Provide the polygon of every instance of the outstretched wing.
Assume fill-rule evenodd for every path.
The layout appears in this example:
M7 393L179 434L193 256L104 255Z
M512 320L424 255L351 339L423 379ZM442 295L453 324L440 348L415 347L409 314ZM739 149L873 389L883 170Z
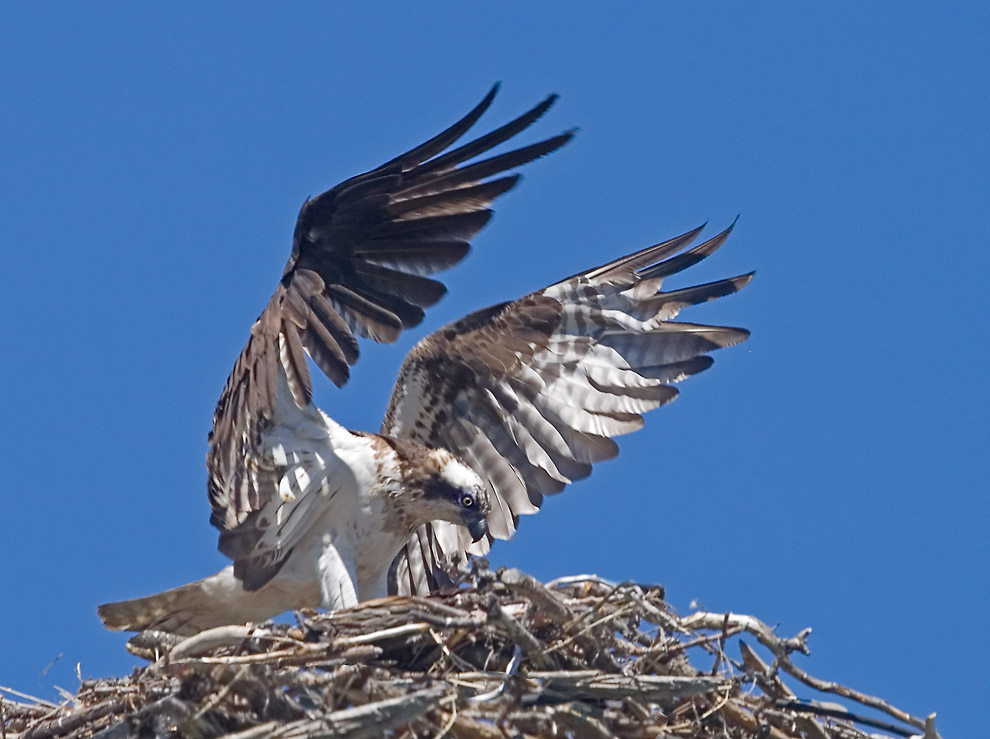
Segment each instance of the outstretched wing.
M306 354L339 386L348 380L349 367L358 359L358 335L392 343L403 329L419 324L426 309L444 294L445 286L426 276L455 265L467 254L470 240L491 217L490 205L517 182L519 175L504 173L559 148L572 136L570 132L486 159L477 158L527 128L555 102L552 95L518 118L466 144L451 148L488 108L497 90L497 84L471 112L442 133L371 171L352 178L303 203L296 225L291 255L273 296L251 329L250 338L238 358L216 405L207 461L213 524L222 530L220 549L236 560L256 557L254 585L272 575L293 542L256 529L272 525L268 513L278 504L279 486L294 488L296 497L318 486L328 461L310 449L292 450L289 437L299 428L309 428L323 441L335 429L319 428L319 415L311 404L311 383ZM265 542L278 541L277 551L263 551Z
M614 457L619 450L612 437L638 430L644 422L641 414L674 400L678 391L670 384L710 367L709 351L743 342L750 333L743 329L673 322L680 309L736 292L750 282L751 274L668 292L658 291L665 277L681 271L712 254L726 239L732 227L709 240L685 251L701 228L570 278L517 300L479 311L431 334L417 345L403 363L382 427L382 433L449 448L487 481L491 498L490 537L511 538L521 515L538 511L544 496L590 474L594 462ZM393 588L402 593L427 592L443 582L446 565L463 563L466 553L485 553L491 539L473 545L465 528L435 521L417 531L392 565Z

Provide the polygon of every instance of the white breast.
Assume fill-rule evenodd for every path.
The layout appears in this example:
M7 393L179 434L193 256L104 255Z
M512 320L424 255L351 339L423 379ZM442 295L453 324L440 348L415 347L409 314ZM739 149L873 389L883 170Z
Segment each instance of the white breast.
M327 417L328 423L336 427L332 433L335 454L342 464L337 477L337 494L314 528L323 546L319 561L321 589L324 593L325 607L332 608L338 603L350 605L351 592L357 601L387 596L387 572L392 560L404 542L409 532L392 532L388 526L390 497L398 492L403 482L399 465L393 450L372 436L354 434L344 429ZM340 582L345 576L350 582Z
M260 446L268 451L258 456L275 465L278 493L260 513L269 522L258 548L293 552L276 578L290 587L311 587L318 582L323 606L329 609L345 607L364 599L383 595L387 568L403 542L388 532L388 493L395 493L403 483L394 451L374 436L350 432L313 405L300 409L295 404L283 379L272 428L265 434Z

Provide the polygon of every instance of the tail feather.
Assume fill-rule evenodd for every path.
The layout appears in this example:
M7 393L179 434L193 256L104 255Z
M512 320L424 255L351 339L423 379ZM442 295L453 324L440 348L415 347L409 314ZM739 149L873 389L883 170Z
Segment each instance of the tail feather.
M205 629L223 625L266 620L286 610L319 606L318 592L314 604L312 594L282 587L276 580L255 591L245 591L240 581L234 576L232 565L211 576L150 596L98 606L98 614L107 628L113 630L139 631L153 629L184 635L194 634Z

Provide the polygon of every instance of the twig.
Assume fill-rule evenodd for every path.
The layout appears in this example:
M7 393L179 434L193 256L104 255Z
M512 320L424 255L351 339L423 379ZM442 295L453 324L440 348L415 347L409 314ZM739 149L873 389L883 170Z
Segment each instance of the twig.
M435 735L434 739L442 739L450 730L456 722L457 718L457 702L455 697L451 695L451 714L449 719L439 733Z
M773 697L781 699L788 699L797 697L780 678L776 671L771 669L747 643L740 639L739 644L740 651L745 667L759 677L763 677L769 685L770 690L763 686L764 691L768 692Z
M431 625L427 623L413 623L384 629L360 636L336 638L333 642L333 647L338 648L368 644L387 639L400 637L430 630Z
M682 619L681 622L684 627L691 630L706 629L723 631L727 626L736 626L752 634L778 657L786 657L790 652L799 651L805 654L810 654L806 641L812 630L807 628L798 633L795 637L783 638L776 635L770 627L754 617L732 613L718 613L696 612Z
M246 665L259 664L273 664L292 658L304 658L308 661L314 658L328 653L329 647L325 644L302 644L292 649L279 650L254 654L238 655L203 656L182 660L175 660L171 663L177 665L190 664Z
M650 650L658 661L665 661L694 647L709 644L714 641L720 641L727 637L732 636L745 631L741 626L734 626L726 631L699 637L685 642L679 642L670 646L662 653L656 654L655 650Z
M54 689L59 693L63 700L67 704L77 704L78 702L77 698L71 693L67 690L57 685L53 685Z
M217 739L261 739L271 736L278 726L278 722L271 721L261 725L256 726L240 732L225 734Z
M559 671L555 672L528 672L526 678L543 684L543 690L552 689L572 700L636 697L657 700L666 700L703 695L722 688L731 689L732 683L721 678L706 676L689 677L683 676L630 676L606 674L596 671Z
M555 589L583 582L593 582L614 589L619 587L618 583L613 582L594 574L577 575L560 577L546 583L546 587L550 589Z
M488 702L496 699L504 693L509 683L509 678L515 675L518 669L522 659L522 651L518 643L514 648L513 655L505 671L505 675L500 684L496 689L469 697L467 700L472 703L479 703Z
M869 707L879 710L897 719L922 730L926 730L926 721L897 708L884 700L855 690L834 682L821 680L812 676L792 663L787 656L778 659L780 667L797 679L816 690L837 694Z
M185 723L188 725L194 724L209 711L217 707L230 693L236 684L242 680L248 673L248 665L243 665L229 682L208 701L189 719Z
M472 669L474 666L451 651L438 633L434 629L430 629L430 635L442 652L450 661L461 669Z
M329 644L323 643L309 644L296 642L297 646L290 649L272 651L255 654L212 657L200 657L190 660L175 661L179 663L186 661L213 664L240 665L273 663L283 659L310 658L342 652L350 647L366 645L378 641L400 637L431 630L428 623L414 623L353 637L339 637Z
M567 730L566 735L592 739L613 739L613 735L608 730L600 721L590 716L584 715L571 706L557 711L553 714L554 720L561 723Z
M718 712L728 703L731 692L731 684L727 686L726 691L719 701L705 712L697 716L697 722L700 723L710 716ZM685 728L689 728L691 724L680 724L678 725L668 726L666 730L673 732L679 731Z
M886 701L857 691L837 683L821 680L812 676L792 663L789 656L791 652L799 651L805 654L810 654L806 641L811 632L810 628L804 629L794 637L787 639L779 637L765 624L754 617L735 614L721 614L697 612L683 619L682 623L688 628L722 629L726 623L738 625L752 634L773 653L780 668L800 681L818 691L837 694L864 705L881 711L903 722L925 731L925 721L897 708Z
M627 615L632 612L631 606L624 606L611 613L587 625L572 635L561 641L557 642L543 650L544 655L557 651L573 642L578 638L590 632L596 627L604 624L620 616Z
M349 739L362 739L366 737L378 737L397 725L411 721L437 705L445 690L431 688L406 695L333 712L323 718L315 720L306 719L291 723L270 735L274 739L313 739L317 737L336 737L345 736Z
M70 733L74 730L91 723L108 715L122 713L127 709L123 701L115 700L108 703L99 704L89 709L78 711L51 721L36 725L22 735L21 739L48 739Z
M195 635L188 637L172 647L168 654L170 660L180 660L205 654L226 647L239 646L251 637L262 638L271 637L270 631L260 630L253 626L244 626L230 625L207 629Z
M487 608L489 622L502 627L516 645L521 646L536 662L542 662L542 653L544 645L501 607L497 601L491 601Z
M808 713L835 718L839 718L893 733L903 737L915 736L914 732L893 724L851 712L841 707L824 706L813 701L793 700L779 700L774 703L775 707L782 708L802 713Z
M499 572L499 580L513 591L527 596L534 604L540 614L561 625L572 619L573 615L567 607L563 604L541 583L531 576L517 569L506 569Z
M566 628L570 633L579 624L596 618L598 614L602 611L605 605L610 602L613 596L623 591L624 584L613 584L608 592L604 595L598 598L596 604L579 617L572 623L567 625Z
M58 705L44 699L39 698L5 686L0 686L0 692L6 693L21 698L32 701L37 704L50 708L58 708Z

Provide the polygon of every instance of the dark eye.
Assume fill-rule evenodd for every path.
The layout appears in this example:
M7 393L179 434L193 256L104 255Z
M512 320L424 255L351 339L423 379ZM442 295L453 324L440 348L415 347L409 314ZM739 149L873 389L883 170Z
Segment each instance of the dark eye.
M466 508L469 508L473 506L475 502L473 497L466 495L461 498L461 505Z

